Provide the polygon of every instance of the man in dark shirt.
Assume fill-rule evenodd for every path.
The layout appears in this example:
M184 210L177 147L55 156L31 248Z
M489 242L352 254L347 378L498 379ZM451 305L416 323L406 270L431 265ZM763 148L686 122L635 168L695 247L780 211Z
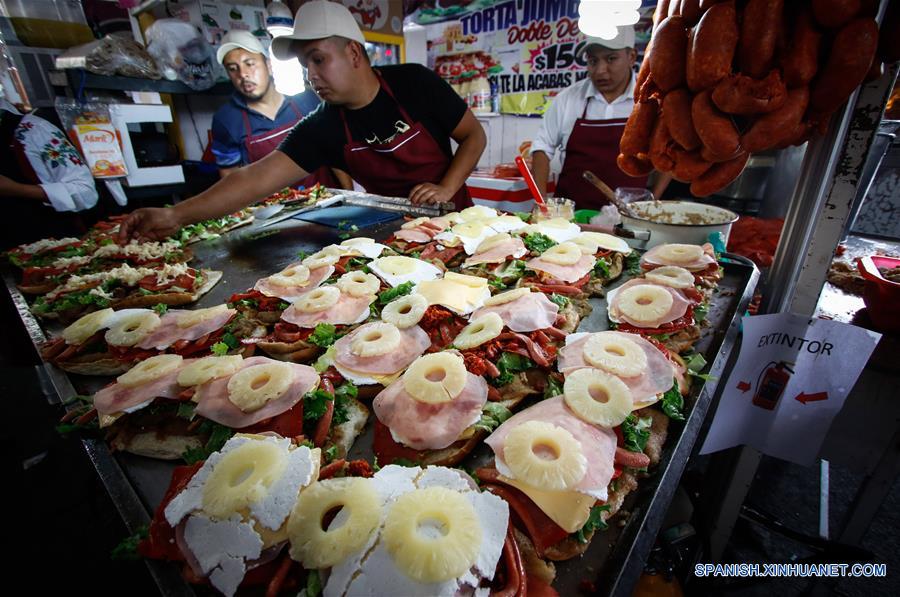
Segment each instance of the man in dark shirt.
M486 145L485 133L469 109L448 85L422 66L406 65L373 69L365 52L363 35L349 11L340 3L317 0L303 4L296 14L294 34L273 39L272 52L277 57L296 55L307 70L309 82L324 103L297 126L279 148L258 162L229 175L228 185L218 184L203 193L172 208L137 210L121 225L121 241L131 237L158 238L170 235L186 224L231 213L324 165L344 169L370 193L393 196L408 196L413 203L453 203L458 209L472 204L464 185ZM450 138L459 143L455 154L450 150Z

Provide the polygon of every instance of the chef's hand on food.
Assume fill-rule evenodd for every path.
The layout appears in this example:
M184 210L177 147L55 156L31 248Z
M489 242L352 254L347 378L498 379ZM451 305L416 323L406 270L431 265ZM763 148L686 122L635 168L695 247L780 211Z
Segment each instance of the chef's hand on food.
M410 199L413 204L433 204L448 203L452 201L454 192L442 186L431 183L422 183L413 188L410 194Z
M118 240L120 244L126 244L130 239L145 240L162 240L176 234L181 227L181 223L175 210L171 208L142 208L133 212L121 222Z

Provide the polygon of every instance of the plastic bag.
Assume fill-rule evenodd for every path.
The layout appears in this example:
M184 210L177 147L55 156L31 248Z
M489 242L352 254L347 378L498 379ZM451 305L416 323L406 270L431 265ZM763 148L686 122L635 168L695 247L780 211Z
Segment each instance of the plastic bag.
M118 133L111 121L108 105L100 103L79 103L74 100L63 98L57 98L55 106L61 121L70 139L82 155L95 178L113 178L127 176L127 171Z
M161 75L156 63L144 47L132 39L114 35L108 35L101 39L68 49L56 59L56 68L82 68L97 74L111 76L115 75L151 79L160 79Z
M215 85L215 62L213 50L196 27L176 19L159 19L144 32L148 44L147 49L156 60L162 71L163 76L170 80L179 80L195 90L202 91Z

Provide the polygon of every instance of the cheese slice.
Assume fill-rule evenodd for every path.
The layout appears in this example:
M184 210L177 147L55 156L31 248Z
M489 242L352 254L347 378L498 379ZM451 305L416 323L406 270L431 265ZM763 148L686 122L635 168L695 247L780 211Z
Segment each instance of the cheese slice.
M436 280L421 282L416 286L416 293L423 295L428 301L430 305L441 305L461 315L466 315L483 306L485 300L491 296L485 280L485 285L475 286L449 278L444 278Z
M519 490L529 498L555 523L569 533L574 533L581 529L589 518L591 509L596 502L595 498L579 492L567 491L549 491L534 488L519 481L500 475L498 480Z

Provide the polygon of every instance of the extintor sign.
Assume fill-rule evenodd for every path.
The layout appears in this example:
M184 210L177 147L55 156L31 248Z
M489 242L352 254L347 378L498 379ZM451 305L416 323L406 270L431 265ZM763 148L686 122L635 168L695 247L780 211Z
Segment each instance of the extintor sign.
M743 318L743 337L738 361L728 378L719 382L723 388L721 400L700 454L705 454L744 444L751 446L768 455L806 465L814 463L827 432L879 340L881 334L843 323L782 313Z

